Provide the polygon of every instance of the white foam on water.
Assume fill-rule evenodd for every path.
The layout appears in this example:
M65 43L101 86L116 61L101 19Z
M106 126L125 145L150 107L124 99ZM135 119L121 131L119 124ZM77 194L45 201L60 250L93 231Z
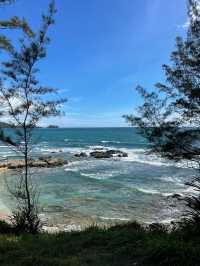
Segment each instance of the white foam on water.
M177 220L178 219L172 218L169 218L161 220L158 222L162 224L168 225Z
M73 154L82 152L86 149L82 148L77 148L65 147L61 147L59 148L41 148L40 151L44 153L69 153Z
M114 141L110 140L112 141L104 140L102 140L101 143L106 143L104 144L108 143L119 144L124 142L116 141L112 140Z
M170 197L176 194L177 194L183 197L185 196L189 196L191 195L196 196L194 195L199 195L199 191L194 189L193 187L189 187L181 190L179 189L175 191L171 192L163 192L158 190L152 189L140 188L136 188L137 191L147 194L158 195L160 195L164 197Z
M173 164L170 164L170 163L154 154L150 154L146 153L150 150L146 149L135 149L121 148L122 151L127 153L128 155L128 157L123 157L122 160L125 161L132 162L136 162L140 163L153 165L158 166L169 166Z
M199 190L198 190L193 187L190 186L188 187L184 190L182 192L183 194L190 195L195 195L193 196L198 195L199 195Z
M90 145L89 147L88 145L89 151L99 150L103 151L101 150L108 150L108 147L107 147L100 145Z
M129 157L123 157L119 159L119 158L117 159L129 162L135 162L153 165L158 166L171 166L172 164L154 154L147 154L148 149L136 149L120 148L120 150L127 153ZM68 153L73 155L77 153L77 154L83 152L87 154L89 156L90 153L94 151L103 151L114 150L117 148L112 146L94 145L90 145L87 147L63 147L57 148L41 147L40 150L43 153L59 153L61 152ZM111 142L109 141L101 141L105 143ZM112 159L115 159L115 155L114 158Z
M66 165L67 167L66 166L65 171L76 170L78 171L91 169L96 167L96 163L97 163L96 161L80 160L81 161L76 161L70 162Z
M180 162L176 162L170 161L166 159L160 157L159 155L151 153L147 153L151 150L147 149L134 149L124 148L120 148L120 150L127 153L128 155L128 157L122 157L121 159L124 161L132 162L136 162L140 163L147 164L155 166L171 166L184 169L193 169L197 168L198 170L198 165L193 162L188 161L184 160Z
M64 170L67 172L79 172L79 169L74 168L76 169L65 168Z
M147 194L153 194L151 195L156 194L161 194L161 192L153 189L148 189L140 188L136 188L137 191Z
M169 176L166 176L158 178L163 181L174 183L178 183L182 181L181 180L176 178L176 177Z
M64 230L66 232L70 232L77 231L75 232L80 231L82 230L82 229L80 225L72 224L68 225L65 225Z
M82 176L94 179L101 180L105 179L107 178L103 177L103 174L95 173L80 173L81 175Z
M159 193L164 197L170 197L174 195L176 193Z
M137 191L141 192L145 194L158 195L165 197L170 197L174 195L175 194L181 194L178 192L164 192L153 189L137 188L136 187Z
M172 176L162 176L164 177L160 177L159 180L170 183L173 183L177 185L175 186L181 187L185 187L185 184L183 179L179 178L178 179L175 175L174 177Z
M125 221L129 221L132 219L118 217L107 217L101 216L98 218L105 220L114 220Z
M115 176L120 173L117 171L101 171L103 172L87 173L80 172L82 173L80 173L81 175L82 176L94 179L101 180L102 180L114 177Z

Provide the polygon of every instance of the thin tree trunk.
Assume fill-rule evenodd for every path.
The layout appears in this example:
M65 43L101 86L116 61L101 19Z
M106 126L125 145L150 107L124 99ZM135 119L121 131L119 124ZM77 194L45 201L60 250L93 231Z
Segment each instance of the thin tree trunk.
M27 137L27 130L25 124L24 126L24 140L25 144L24 142L25 147L24 154L25 170L24 176L25 180L24 179L25 183L25 187L27 200L28 213L27 211L27 219L31 227L32 230L32 222L30 217L31 211L31 203L29 187L28 182L28 154Z

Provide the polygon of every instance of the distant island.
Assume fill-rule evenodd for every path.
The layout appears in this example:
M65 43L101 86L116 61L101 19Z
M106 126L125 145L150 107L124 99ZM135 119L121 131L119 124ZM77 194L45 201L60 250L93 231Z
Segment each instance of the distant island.
M55 125L50 125L46 128L59 128L59 126Z

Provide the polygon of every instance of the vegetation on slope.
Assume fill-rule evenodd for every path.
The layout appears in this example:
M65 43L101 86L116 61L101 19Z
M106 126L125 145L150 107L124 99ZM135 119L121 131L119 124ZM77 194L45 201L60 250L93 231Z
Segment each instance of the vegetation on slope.
M145 265L151 266L162 265L171 265L190 266L200 265L200 233L196 228L194 224L188 224L171 232L167 232L163 226L151 226L146 230L136 223L132 223L124 225L120 225L107 229L98 228L94 226L82 232L77 232L53 234L42 233L37 235L25 234L16 235L8 231L11 229L5 223L0 226L0 232L8 232L0 235L0 266L8 265L23 266L110 266L122 266Z

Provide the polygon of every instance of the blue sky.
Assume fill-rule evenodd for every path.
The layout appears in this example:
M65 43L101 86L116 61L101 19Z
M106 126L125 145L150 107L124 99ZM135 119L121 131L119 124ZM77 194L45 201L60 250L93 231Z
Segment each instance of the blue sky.
M56 4L58 11L56 15L56 23L50 32L52 42L48 49L48 56L41 65L40 80L42 85L50 85L60 89L61 95L68 98L65 108L66 116L58 119L52 119L43 123L54 123L64 127L78 127L127 126L121 115L132 113L141 100L135 90L137 83L149 89L158 81L162 81L164 77L161 65L169 62L169 56L175 44L174 40L177 35L183 36L186 30L184 25L187 20L186 0L86 0L57 0ZM45 0L18 0L14 5L0 8L1 18L7 18L14 15L26 18L35 30L40 26L40 16L47 8L49 1Z

